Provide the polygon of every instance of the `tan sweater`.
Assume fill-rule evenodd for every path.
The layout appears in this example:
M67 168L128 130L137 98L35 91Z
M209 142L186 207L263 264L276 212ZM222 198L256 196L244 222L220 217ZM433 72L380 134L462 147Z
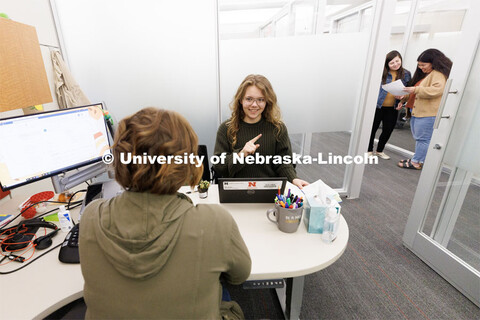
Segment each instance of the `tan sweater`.
M412 115L416 117L435 117L437 113L446 82L446 77L441 73L435 70L434 70L424 78L420 85L415 88L415 99L413 108Z
M87 207L81 219L79 248L81 268L85 280L84 295L87 307L86 319L219 319L222 288L219 280L221 277L233 284L239 284L245 281L250 274L251 262L247 248L231 215L219 205L200 205L194 206L183 195L156 195L147 193L126 192L110 200L95 200Z

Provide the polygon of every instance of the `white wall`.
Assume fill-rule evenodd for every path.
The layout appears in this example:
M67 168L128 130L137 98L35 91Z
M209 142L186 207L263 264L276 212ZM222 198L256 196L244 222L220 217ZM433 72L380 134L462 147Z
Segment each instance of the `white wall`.
M71 71L86 94L92 102L105 101L109 109L118 120L148 106L155 106L178 111L185 116L197 132L201 144L206 144L212 153L216 134L218 107L216 52L216 14L215 1L205 1L185 0L181 1L155 0L136 1L132 0L79 1L55 0Z
M6 13L11 20L35 27L37 34L50 88L53 100L53 103L44 104L44 110L54 110L59 108L55 94L55 88L53 78L53 69L50 54L50 46L59 48L53 17L50 8L49 0L0 0L0 12ZM4 118L12 116L23 115L23 109L18 109L0 113L0 118Z
M277 95L283 118L288 127L290 133L351 131L358 102L358 95L364 70L369 35L363 33L347 34L338 34L291 37L223 40L220 43L220 70L221 92L222 120L227 119L231 113L229 106L238 87L244 78L251 73L262 74L269 79Z
M0 0L0 12L8 14L9 18L15 21L35 27L40 45L46 72L53 100L53 103L44 104L44 110L55 110L59 108L55 94L55 89L53 77L53 68L50 56L50 47L59 47L54 21L50 8L49 0ZM12 190L12 194L16 196L22 196L27 197L44 190L53 190L50 178ZM14 116L23 115L23 109L18 109L0 113L0 118L4 118Z

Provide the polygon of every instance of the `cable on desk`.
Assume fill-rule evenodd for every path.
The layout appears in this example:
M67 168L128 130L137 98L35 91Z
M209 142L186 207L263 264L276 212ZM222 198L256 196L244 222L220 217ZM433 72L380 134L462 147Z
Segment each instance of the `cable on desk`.
M82 205L83 200L76 201L72 202L72 200L76 193L87 191L85 190L79 190L70 197L68 202L45 200L47 201L40 201L27 207L18 214L15 217L12 221L16 219L24 212L30 208L40 203L46 202L51 203L67 203L67 208L70 210ZM62 243L58 244L58 245L51 248L47 251L35 258L29 262L14 270L6 272L0 272L0 275L5 274L9 274L20 270L29 265L46 254L59 247ZM53 212L58 210L58 208L55 208L36 216L35 219L40 218ZM9 223L0 228L0 233L4 232L15 227L8 227ZM22 256L18 257L15 257L14 260L18 258L22 258L22 262L27 261L31 258L31 256L26 260ZM6 255L2 261L6 258L11 259ZM33 246L32 256L35 251ZM27 250L27 252L32 249L31 248ZM71 221L75 224L73 220Z
M69 202L65 202L48 200L43 200L45 201L40 201L33 204L27 207L18 214L9 222L1 228L0 227L0 232L4 231L9 224L13 221L17 219L23 213L32 207L41 203L45 203L43 202L50 203L57 203L68 204L69 207L70 203L70 200ZM58 209L56 208L54 209L53 209L35 217L35 218L42 217ZM78 204L82 202L84 200L81 200L73 202L73 204ZM81 191L76 191L79 192Z
M47 254L53 250L59 247L64 243L62 242L52 248L48 249L49 250L45 252L41 255L33 259L33 260L26 264L14 270L9 271L5 272L0 272L0 275L3 275L13 273L24 268L33 263L33 262Z
M2 260L1 258L0 262L0 266L2 265L1 262L7 258L11 261L13 261L17 260L23 263L24 261L28 261L32 257L35 252L35 245L32 246L28 245L26 251L22 252L21 256L15 256L12 260L11 258L13 254L14 251L9 251L9 255L4 255ZM0 231L0 237L4 236L4 233L14 229L19 228L17 227L25 221L21 221L19 225L11 227L5 228L3 228L5 229ZM56 208L53 209L48 211L42 214L35 217L34 219L38 219L53 212L59 210ZM75 201L77 202L73 202L73 206L71 206L71 209L75 208L81 205L83 201ZM32 254L27 258L26 259L23 255L33 249ZM8 241L10 237L10 235L8 235L0 241L3 245L3 241ZM37 235L34 235L36 240L37 239ZM29 242L33 243L34 239ZM44 252L47 253L51 251L51 250ZM37 259L35 257L35 259L30 262L32 262ZM25 248L20 249L25 251Z
M87 192L87 189L81 189L83 190L79 190L73 193L69 199L67 206L67 210L70 210L74 208L76 207L78 206L76 206L72 208L71 206L70 208L71 201L77 193L83 192ZM72 218L72 222L75 226L75 223Z

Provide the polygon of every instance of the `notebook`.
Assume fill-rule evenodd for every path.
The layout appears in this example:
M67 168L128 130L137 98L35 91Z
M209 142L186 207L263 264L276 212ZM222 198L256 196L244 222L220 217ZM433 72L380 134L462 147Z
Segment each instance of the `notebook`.
M287 179L286 177L276 177L272 178L218 178L219 188L219 197L220 203L274 203L275 198L280 189L281 194L283 194L286 185Z

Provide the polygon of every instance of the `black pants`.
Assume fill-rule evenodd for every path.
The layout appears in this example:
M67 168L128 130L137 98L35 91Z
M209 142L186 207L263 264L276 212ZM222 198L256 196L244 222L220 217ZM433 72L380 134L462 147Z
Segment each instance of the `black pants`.
M394 107L383 107L383 105L380 109L376 108L375 115L368 147L368 152L372 152L373 150L375 136L376 132L379 126L382 121L382 132L380 136L376 151L379 152L383 152L383 150L394 129L396 122L397 122L398 112Z

